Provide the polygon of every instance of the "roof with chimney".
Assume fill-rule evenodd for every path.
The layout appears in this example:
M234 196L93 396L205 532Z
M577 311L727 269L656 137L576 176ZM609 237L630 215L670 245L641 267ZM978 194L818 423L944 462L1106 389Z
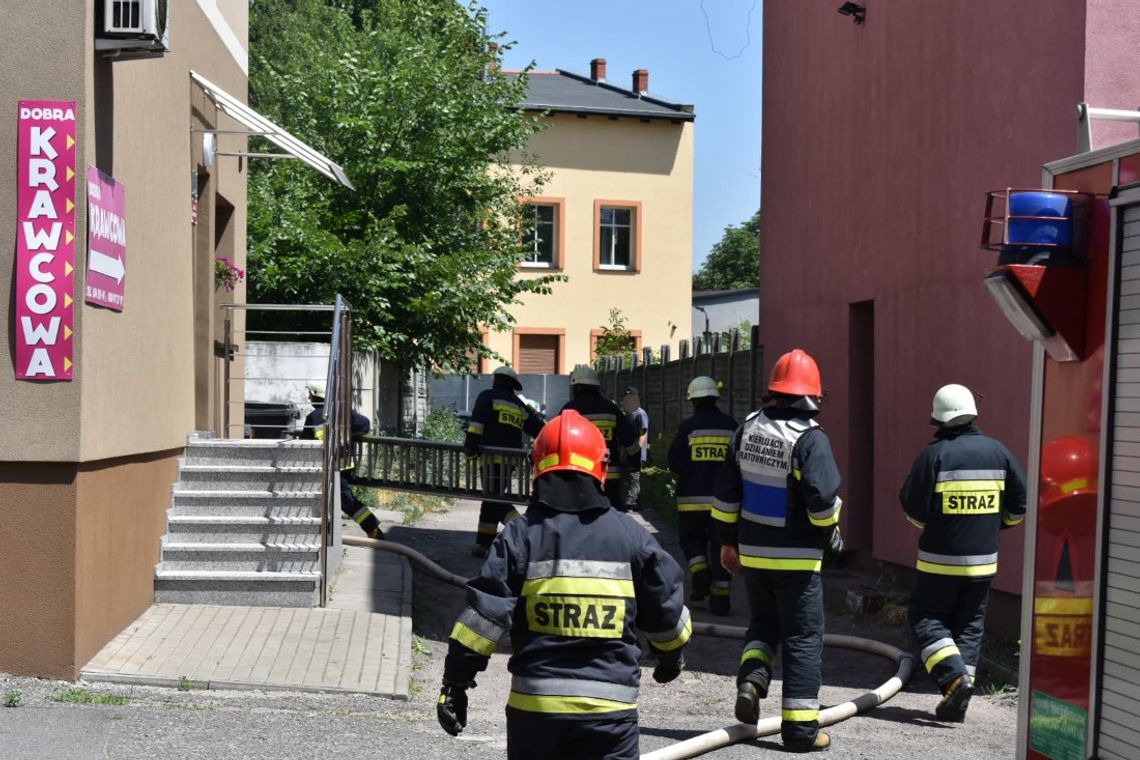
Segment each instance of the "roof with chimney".
M648 71L643 69L633 72L630 90L605 81L605 61L591 61L592 72L596 78L561 69L553 71L532 71L527 73L528 93L521 105L528 110L561 113L592 114L616 117L630 117L642 119L667 119L675 121L691 121L695 119L693 105L672 102L648 95ZM520 72L502 72L510 76L518 76Z

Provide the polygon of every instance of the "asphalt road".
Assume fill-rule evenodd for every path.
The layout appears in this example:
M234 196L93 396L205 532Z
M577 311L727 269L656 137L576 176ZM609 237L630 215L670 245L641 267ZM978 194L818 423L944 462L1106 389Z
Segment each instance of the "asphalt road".
M86 686L86 694L126 697L125 705L55 701L72 684L0 677L0 697L19 690L22 705L0 710L0 760L164 760L217 758L221 760L333 760L341 758L502 758L505 754L506 649L501 648L474 690L468 730L458 740L445 735L435 722L434 705L450 625L463 606L462 591L417 575L415 587L416 649L412 696L406 703L353 695L180 691L146 687ZM984 760L1015 757L1016 697L1009 692L975 697L965 725L946 725L931 720L930 711L938 698L930 682L920 673L908 688L885 705L830 729L835 743L829 757L898 760ZM697 637L687 650L688 668L676 682L662 686L651 681L649 661L643 671L640 707L643 752L734 722L731 716L739 641ZM426 515L418 526L394 528L391 538L409 543L461 575L473 575L478 563L467 555L476 518L476 505L460 502L447 513ZM823 703L839 703L885 681L894 670L888 661L864 654L830 649L825 651ZM905 647L905 632L844 615L829 615L829 632L875 637ZM708 755L719 760L783 755L778 740L763 739ZM735 614L728 620L712 618L696 607L696 618L743 624L743 600L734 597ZM779 708L778 680L764 706L763 715ZM662 532L663 544L676 550L672 535Z

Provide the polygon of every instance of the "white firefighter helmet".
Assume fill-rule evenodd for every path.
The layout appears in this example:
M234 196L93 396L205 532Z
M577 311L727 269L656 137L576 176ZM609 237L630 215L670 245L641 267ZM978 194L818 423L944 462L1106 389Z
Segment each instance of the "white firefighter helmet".
M601 383L597 372L592 368L587 365L579 365L575 367L570 376L570 384L573 385L595 386L600 387Z
M513 388L517 391L521 391L522 387L521 383L515 370L508 366L503 365L493 371L493 377L503 377L509 380Z
M965 386L958 384L948 384L938 389L933 399L931 417L933 423L943 427L949 427L966 424L978 416L974 394Z
M690 400L709 397L718 398L720 394L717 383L712 377L706 376L699 376L691 380L688 386L687 397Z
M321 398L324 398L326 394L326 381L322 379L314 379L307 383L306 388L310 396Z

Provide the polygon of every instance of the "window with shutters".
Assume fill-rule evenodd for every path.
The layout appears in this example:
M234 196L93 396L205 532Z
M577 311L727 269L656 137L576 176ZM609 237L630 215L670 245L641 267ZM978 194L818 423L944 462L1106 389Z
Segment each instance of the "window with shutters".
M638 272L641 268L641 231L643 224L641 203L633 201L596 200L594 206L594 270L601 272Z
M557 374L561 373L564 336L564 330L538 330L528 331L524 329L515 331L515 360L513 364L519 374Z

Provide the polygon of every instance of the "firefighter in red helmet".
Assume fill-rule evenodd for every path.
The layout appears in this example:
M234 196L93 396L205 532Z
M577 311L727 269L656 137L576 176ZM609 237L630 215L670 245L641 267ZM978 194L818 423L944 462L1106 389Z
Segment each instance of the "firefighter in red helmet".
M640 678L638 632L644 634L658 662L652 676L662 684L677 678L683 666L682 651L691 634L690 614L683 602L683 570L635 520L613 508L603 491L607 472L607 444L597 427L577 412L569 409L547 424L533 444L534 488L526 514L508 525L497 537L478 576L468 583L467 606L452 630L437 711L438 720L447 733L458 736L467 723L467 690L474 687L477 674L485 669L500 637L510 632L513 654L508 665L513 677L507 704L508 759L605 757L632 760L640 756L636 704Z
M814 420L822 394L820 373L814 358L797 348L781 356L773 367L764 408L751 414L733 436L725 463L719 473L712 513L720 531L722 565L734 574L744 573L751 618L737 676L736 720L755 724L759 716L759 700L766 697L777 647L783 644L782 737L785 748L796 753L829 750L831 738L819 729L819 695L824 624L821 566L825 549L843 550L838 524L842 502L838 495L841 480L828 437Z

